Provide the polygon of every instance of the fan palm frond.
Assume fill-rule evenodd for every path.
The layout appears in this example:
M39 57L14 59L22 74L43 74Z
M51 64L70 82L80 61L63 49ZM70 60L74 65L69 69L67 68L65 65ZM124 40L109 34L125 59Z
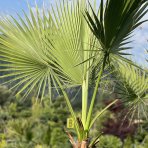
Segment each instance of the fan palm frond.
M130 107L130 113L131 111L134 117L135 112L137 115L138 113L138 119L140 115L140 111L144 115L148 114L146 113L147 111L145 110L147 105L148 96L147 91L148 93L148 77L146 72L142 70L128 64L122 63L123 64L119 64L119 66L117 70L118 75L117 73L116 77L118 80L115 86L115 90L118 95L119 95L121 99L125 100ZM145 116L146 118L148 117L146 116Z
M136 28L147 20L141 21L141 19L148 11L148 2L144 0L121 0L117 1L113 0L107 0L104 6L104 0L101 0L100 8L99 11L99 15L95 14L95 12L91 6L91 8L93 15L91 15L86 9L86 15L84 15L89 26L95 36L96 36L100 43L105 54L106 53L110 58L111 59L113 55L114 59L114 55L123 60L127 62L131 62L128 60L126 60L125 55L131 55L125 51L132 48L128 47L128 43L132 42L129 40L131 36L131 35Z
M10 89L17 92L17 94L24 93L23 97L25 97L34 90L36 91L36 98L42 98L49 91L51 96L52 88L61 89L72 116L74 118L79 139L80 139L78 129L78 127L75 114L65 89L69 87L80 86L82 87L82 120L83 124L85 124L87 113L88 86L91 76L89 75L98 64L98 62L92 58L91 60L87 60L91 57L101 58L99 49L100 43L96 41L94 36L88 26L82 14L85 8L86 0L81 0L83 1L61 2L61 1L54 7L50 10L48 12L43 9L42 13L39 13L39 9L37 5L35 13L29 6L30 13L30 17L24 11L24 18L18 14L19 21L13 17L5 18L0 20L0 55L1 53L0 59L3 63L0 64L1 68L0 71L5 73L1 77L0 75L0 79L7 79L3 84L7 84L11 85Z
M60 3L56 8L54 8L46 14L44 8L42 14L39 13L38 7L37 6L35 14L30 7L29 9L30 11L31 21L24 11L25 21L18 13L19 20L17 20L11 16L11 18L5 18L2 20L0 20L0 30L2 34L0 36L0 52L1 54L0 61L3 61L0 66L2 67L1 71L5 72L6 74L0 77L2 79L7 78L7 80L4 84L11 84L11 90L19 89L18 94L25 90L25 96L27 96L35 87L37 91L37 98L40 93L42 97L46 93L45 89L48 85L49 88L58 87L57 83L55 80L55 75L60 80L65 87L80 85L82 85L83 79L85 74L87 70L87 66L84 70L85 66L89 64L90 66L93 61L88 61L87 64L76 66L77 64L81 63L91 56L93 55L93 50L97 50L94 47L96 44L92 38L90 41L90 34L88 29L86 33L86 29L81 30L82 26L83 25L88 26L85 22L82 25L83 18L81 12L81 8L79 3L73 3L72 7L68 3L64 4ZM89 48L92 51L88 51Z

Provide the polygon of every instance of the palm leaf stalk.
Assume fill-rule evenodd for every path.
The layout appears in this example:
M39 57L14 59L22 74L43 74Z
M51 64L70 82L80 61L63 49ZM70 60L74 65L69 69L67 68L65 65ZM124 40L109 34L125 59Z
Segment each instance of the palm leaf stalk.
M75 127L78 138L78 143L72 140L72 144L83 148L89 146L87 141L91 127L95 121L106 109L112 105L115 101L108 106L100 113L92 119L92 115L95 101L99 86L105 73L104 72L112 60L120 61L122 60L132 64L132 62L124 57L128 55L125 51L131 47L125 47L128 43L126 41L135 28L144 22L139 22L142 17L147 11L147 2L140 0L132 0L116 2L113 0L107 0L104 6L103 0L102 0L98 11L98 15L95 14L96 6L94 1L94 6L89 10L86 0L76 1L69 2L59 2L57 5L47 12L43 9L41 14L37 5L35 14L29 6L30 18L25 11L24 14L25 19L18 14L19 21L13 17L0 20L0 59L3 63L0 64L1 68L0 71L5 73L0 78L6 80L3 84L10 85L10 90L17 91L17 95L22 93L24 98L35 89L36 91L36 98L42 98L47 92L47 87L50 97L53 88L57 90L61 89L70 112L75 123ZM67 93L65 89L74 87L76 86L81 86L82 90L82 117L78 120ZM88 105L88 100L89 84L94 73L96 71L94 78L95 83L94 87L94 91L90 105ZM93 144L97 142L94 140Z

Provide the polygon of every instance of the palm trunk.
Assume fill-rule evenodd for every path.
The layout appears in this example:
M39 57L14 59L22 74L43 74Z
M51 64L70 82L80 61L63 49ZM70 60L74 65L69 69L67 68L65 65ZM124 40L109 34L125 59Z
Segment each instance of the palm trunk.
M69 140L71 143L73 148L88 148L88 141L86 140L81 141L83 142L75 141L73 137L70 133L66 131L67 134L69 138Z
M81 142L74 143L72 144L73 148L89 148L87 147L88 145L87 141L83 141L80 143Z
M81 148L87 148L87 141L82 141L81 146Z

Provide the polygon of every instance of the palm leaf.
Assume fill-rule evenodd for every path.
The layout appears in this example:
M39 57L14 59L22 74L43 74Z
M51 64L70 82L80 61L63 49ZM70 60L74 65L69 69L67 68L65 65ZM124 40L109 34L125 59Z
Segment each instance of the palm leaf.
M47 80L51 80L55 72L59 79L63 81L63 85L81 85L84 73L83 72L83 65L74 66L84 61L84 53L89 53L83 49L82 45L85 45L85 48L90 48L90 44L81 44L84 42L82 40L83 38L80 32L82 15L81 14L81 10L78 5L78 3L74 3L71 9L68 3L64 5L61 2L52 12L48 12L48 17L43 10L43 19L41 14L40 14L37 6L36 9L37 18L29 6L31 21L24 11L25 21L18 13L19 21L12 17L12 19L6 18L0 21L1 30L0 30L3 35L1 35L0 40L1 45L0 48L1 55L0 60L5 63L1 64L2 68L1 71L8 73L0 78L6 78L10 77L12 80L8 79L6 83L11 83L16 85L13 88L19 87L19 92L23 91L25 88L29 90L34 88L33 85L36 84L39 86L38 88L40 91L40 86L45 85L44 88L48 84ZM89 39L87 36L87 40L86 43ZM15 83L13 82L17 82L17 86ZM31 83L30 78L32 81Z
M24 11L24 18L18 14L18 20L11 16L11 18L5 18L0 20L0 51L1 71L5 74L1 76L0 75L0 79L5 79L4 84L9 84L11 89L18 92L16 94L23 94L23 97L27 97L34 89L36 93L36 98L41 98L48 93L51 97L51 91L55 88L56 90L61 89L72 116L76 122L76 129L78 134L78 138L80 139L79 126L76 120L76 117L67 94L65 91L68 87L74 87L80 85L83 89L83 95L82 99L83 105L82 110L82 120L83 124L85 124L87 109L87 93L88 83L91 78L89 72L90 70L90 74L98 63L95 59L87 60L91 57L95 55L98 60L100 54L96 54L96 50L100 50L100 43L96 41L87 24L82 14L84 10L86 0L78 1L77 2L73 1L72 3L66 2L65 3L61 2L57 3L55 7L52 7L52 10L45 11L43 7L42 15L39 11L39 9L36 5L36 12L33 11L29 5L30 17Z
M123 47L125 51L130 47L126 47L129 42L125 40L129 40L130 36L135 29L140 25L146 21L141 21L141 18L147 13L148 9L147 10L148 3L147 1L141 0L122 0L118 1L112 0L107 0L104 6L103 4L103 0L101 0L100 8L99 11L99 15L96 15L93 9L90 4L90 6L93 14L92 16L86 9L86 13L85 18L90 28L99 41L105 53L107 53L111 55L110 53L119 55L125 57L123 56L127 53L122 51Z
M148 78L146 72L142 70L128 64L122 63L114 69L116 69L116 74L115 76L117 80L116 82L115 89L115 93L117 93L121 99L125 100L125 101L130 108L132 113L133 119L135 112L138 116L139 119L140 115L144 115L146 113L145 109L147 105L147 103L146 103L148 98L147 94L148 90ZM140 114L141 113L143 114ZM147 116L146 117L147 119Z

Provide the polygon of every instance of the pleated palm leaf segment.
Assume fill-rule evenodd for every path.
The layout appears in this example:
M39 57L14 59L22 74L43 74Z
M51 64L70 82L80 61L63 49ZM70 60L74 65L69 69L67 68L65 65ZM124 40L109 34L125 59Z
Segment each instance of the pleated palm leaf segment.
M132 110L133 115L136 113L139 117L140 113L140 112L147 117L146 112L147 112L148 98L148 78L146 72L142 70L128 64L120 64L117 70L118 71L116 77L117 77L119 81L118 80L115 87L115 91L120 95L121 99L125 100L130 107L131 112Z
M40 13L38 8L36 5L36 12L33 12L29 6L30 13L29 17L25 12L23 17L18 14L19 19L15 19L13 16L6 18L0 20L0 55L1 67L0 71L4 73L4 75L0 76L1 80L6 78L5 84L10 84L12 90L19 90L18 93L25 92L24 96L27 96L31 91L35 89L37 93L37 98L40 94L42 98L45 93L47 86L50 93L53 86L54 87L58 87L55 79L59 81L66 87L70 87L82 84L82 80L85 74L84 71L84 65L79 64L86 60L85 55L86 53L89 58L89 53L92 57L93 53L90 51L85 50L88 49L94 49L89 45L90 31L88 27L87 31L88 35L86 40L85 49L83 43L83 33L81 29L83 16L81 7L78 6L81 5L77 2L73 2L70 6L69 3L60 3L50 11L45 11L44 8L42 13ZM89 64L92 61L88 61Z

